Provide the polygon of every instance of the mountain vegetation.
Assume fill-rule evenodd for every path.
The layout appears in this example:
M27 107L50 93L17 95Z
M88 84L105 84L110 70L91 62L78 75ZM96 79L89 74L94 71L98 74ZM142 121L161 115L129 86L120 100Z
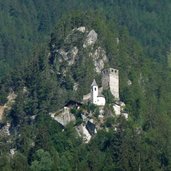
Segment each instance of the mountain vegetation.
M0 129L7 123L11 123L9 136L0 135L0 171L21 171L25 170L32 171L69 171L73 170L112 171L138 171L167 171L171 170L171 87L170 58L170 23L171 2L167 0L158 1L150 0L137 1L133 0L100 0L96 1L64 0L49 1L41 0L16 0L12 2L8 0L0 3L0 26L0 105L3 106L6 102L10 91L14 91L17 96L10 109L6 110L0 125ZM129 114L128 122L123 117L108 119L104 124L104 129L100 130L88 144L84 144L74 129L74 123L68 124L65 128L51 118L48 113L59 110L68 100L72 99L80 101L83 95L89 92L91 82L95 77L100 85L100 76L95 70L91 55L100 46L106 53L108 60L104 66L116 68L120 71L120 98L126 105L126 110ZM87 35L73 30L83 26L89 32L94 29L98 36L97 41L93 47L82 48ZM59 62L60 56L58 52L62 49L71 54L73 47L78 47L78 60L72 65L68 65L67 61ZM77 91L73 90L75 83L79 84ZM117 131L114 131L113 124L118 124ZM110 95L106 92L109 104L111 102Z
M23 0L16 0L12 2L9 0L4 1L6 2L1 1L0 4L1 9L0 14L1 23L0 24L0 54L1 77L13 68L17 68L18 64L25 63L33 57L33 52L40 43L45 42L49 39L49 36L57 22L61 19L61 16L76 10L86 11L88 8L92 11L96 11L106 17L110 21L110 25L114 23L118 26L125 27L133 37L136 37L137 41L142 45L147 57L153 58L163 63L167 62L166 54L168 53L170 46L170 26L171 22L170 17L171 5L169 0L158 1L150 0L140 0L142 1L129 0L125 1L121 0L109 0L111 1L103 0L94 1L86 0L85 1L79 0L64 1L58 0L49 0L48 2L44 0L29 0L31 1Z

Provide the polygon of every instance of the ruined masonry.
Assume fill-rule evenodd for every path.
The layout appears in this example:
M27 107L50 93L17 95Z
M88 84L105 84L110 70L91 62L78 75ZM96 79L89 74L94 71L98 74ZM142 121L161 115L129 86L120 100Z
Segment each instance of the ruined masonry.
M111 68L107 69L106 69L102 71L102 84L103 90L109 89L116 100L119 100L119 71L115 69Z
M105 90L110 90L110 91L114 98L115 102L113 105L113 108L115 112L115 115L118 116L123 115L127 120L128 118L128 114L124 112L125 105L124 103L120 101L119 94L119 72L117 69L111 68L107 68L109 69L104 69L102 72L102 87L99 88L94 78L92 85L91 83L91 90L89 94L83 96L83 103L90 102L96 105L101 107L105 106L106 101L104 96L102 95L102 91Z
M93 81L90 87L90 93L87 93L89 94L83 96L83 102L81 102L70 100L62 109L58 111L53 113L49 113L51 117L63 126L65 127L68 123L77 121L75 117L71 112L72 109L77 109L77 110L85 103L89 102L94 104L100 107L98 108L102 111L98 118L102 117L102 121L104 116L103 117L104 112L103 107L105 106L106 102L105 98L102 94L103 90L110 90L110 91L113 96L115 101L116 102L112 104L116 116L124 116L126 120L128 118L128 114L124 112L125 104L119 100L119 72L117 69L109 68L102 71L102 80L101 78L102 83L102 87L98 87L97 82L96 84L95 78ZM94 122L94 120L90 113L87 113L85 110L81 115L83 122L79 125L75 126L76 132L77 130L78 135L82 137L84 142L87 143L90 141L91 137L95 135L97 132L96 127L98 130L98 124Z
M102 71L102 87L98 88L98 86L95 80L93 80L93 83L91 85L91 92L88 94L83 96L83 102L87 102L89 101L94 104L98 106L105 106L106 101L105 100L104 96L102 95L102 91L105 90L110 90L110 91L114 97L115 100L118 101L119 101L119 71L117 69L109 68Z

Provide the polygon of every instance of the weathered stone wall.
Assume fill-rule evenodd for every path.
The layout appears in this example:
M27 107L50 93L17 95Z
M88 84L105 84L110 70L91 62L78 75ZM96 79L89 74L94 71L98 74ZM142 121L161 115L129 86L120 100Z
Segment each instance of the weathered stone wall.
M106 102L104 97L97 97L97 102L95 104L98 106L105 106L105 104Z
M89 94L83 96L83 102L87 102L91 100L91 93L87 93Z
M109 71L110 70L106 69L102 71L102 86L104 90L109 89Z
M109 82L110 90L113 96L118 100L119 100L119 71L115 69L110 69L109 80Z
M109 89L110 89L111 92L114 97L118 100L119 100L119 71L115 69L111 68L107 69L106 69L102 71L102 86L104 90Z

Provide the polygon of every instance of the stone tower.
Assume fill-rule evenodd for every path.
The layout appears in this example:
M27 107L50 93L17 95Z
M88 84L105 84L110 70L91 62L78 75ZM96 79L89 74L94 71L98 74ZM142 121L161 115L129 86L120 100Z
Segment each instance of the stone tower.
M109 68L110 69L106 69L102 71L102 86L104 90L109 89L110 89L110 90L112 94L115 98L117 100L119 100L119 71L117 69Z
M98 86L94 78L92 85L91 83L91 100L93 104L96 104L97 103L98 91Z

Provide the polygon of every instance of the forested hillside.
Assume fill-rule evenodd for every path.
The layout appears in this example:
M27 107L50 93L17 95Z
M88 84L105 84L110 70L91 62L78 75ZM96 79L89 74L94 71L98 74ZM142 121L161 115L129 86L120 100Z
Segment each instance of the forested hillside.
M170 53L170 41L171 35L169 31L171 23L170 15L171 11L171 2L167 0L160 1L148 0L139 1L135 0L100 0L96 1L66 0L51 0L47 1L41 0L17 0L13 1L7 0L0 3L0 24L0 119L0 170L5 171L73 171L79 170L88 171L138 171L171 171L171 92ZM77 118L76 123L71 123L64 127L49 116L50 112L58 111L70 100L82 101L82 96L90 92L91 81L95 78L100 85L100 76L94 63L95 56L106 57L104 61L104 67L110 67L118 69L120 74L120 98L126 105L126 110L129 114L128 121L121 117L108 117L102 125L103 126L87 145L83 140L75 131L75 127L82 122L79 112L73 111ZM85 45L86 36L92 31L97 35L97 39L91 47ZM88 104L83 107L98 118L99 112L96 107ZM110 96L105 107L106 117L110 108ZM80 31L81 27L85 27L85 31ZM78 89L73 89L76 84ZM4 113L1 111L5 107Z
M105 16L109 20L111 24L115 22L116 25L126 27L132 36L136 37L137 41L141 43L147 55L163 63L166 63L166 55L170 46L170 27L171 21L170 16L171 10L171 2L168 0L161 1L145 0L141 1L129 0L125 1L121 0L109 0L111 1L104 0L92 1L88 0L84 1L80 0L63 1L57 0L51 0L47 1L43 0L39 1L29 0L31 1L23 0L17 0L13 1L8 0L0 2L0 19L1 21L0 26L0 60L1 76L19 64L24 63L32 57L33 57L32 53L38 48L36 48L41 43L49 39L50 32L54 29L54 27L61 16L71 11L78 10L82 10L84 11L88 9L93 11L95 10Z

